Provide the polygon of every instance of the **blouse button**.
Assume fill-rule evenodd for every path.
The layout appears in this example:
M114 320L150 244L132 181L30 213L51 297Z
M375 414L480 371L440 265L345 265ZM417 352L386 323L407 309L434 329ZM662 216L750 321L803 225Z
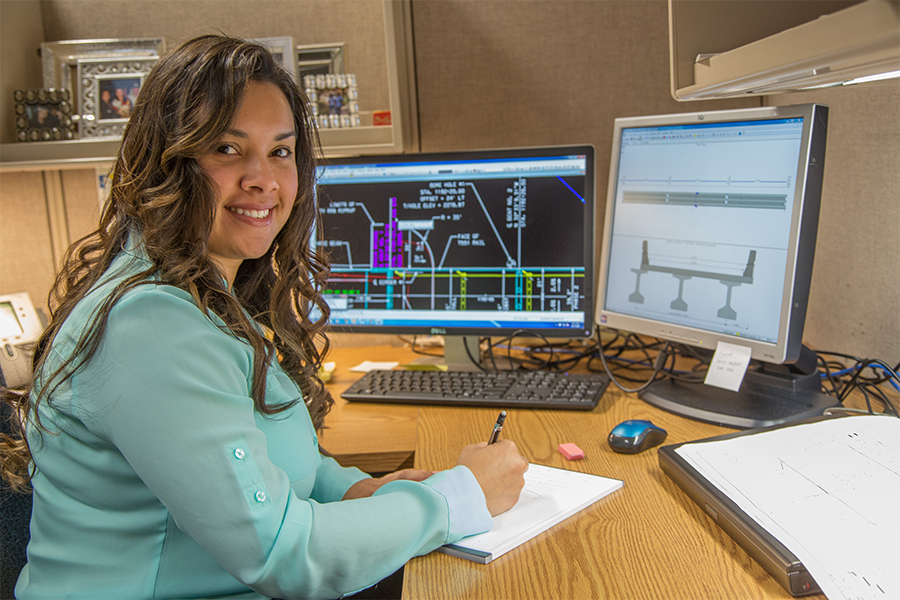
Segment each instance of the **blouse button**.
M245 454L244 450L240 448L238 448L234 450L234 456L238 459L240 460L244 458Z
M267 497L266 492L261 490L256 492L255 497L257 501L261 503L265 501Z

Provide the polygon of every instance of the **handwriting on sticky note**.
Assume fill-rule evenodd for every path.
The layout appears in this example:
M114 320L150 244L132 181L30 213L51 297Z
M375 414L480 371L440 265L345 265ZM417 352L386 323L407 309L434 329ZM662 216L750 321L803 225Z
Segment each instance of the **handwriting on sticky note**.
M704 384L735 391L739 391L751 357L751 351L749 347L740 346L723 342L719 342L705 378Z

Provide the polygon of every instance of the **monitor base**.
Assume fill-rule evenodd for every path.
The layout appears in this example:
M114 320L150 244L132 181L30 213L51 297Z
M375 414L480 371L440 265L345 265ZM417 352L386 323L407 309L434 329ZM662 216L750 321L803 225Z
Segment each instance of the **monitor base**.
M740 429L757 428L779 425L820 415L828 408L840 405L837 398L821 393L821 377L815 368L810 369L810 355L815 366L814 354L804 346L797 365L764 365L761 371L748 371L741 386L740 391L736 392L699 383L683 383L668 379L655 383L639 395L642 400L661 409L699 421Z

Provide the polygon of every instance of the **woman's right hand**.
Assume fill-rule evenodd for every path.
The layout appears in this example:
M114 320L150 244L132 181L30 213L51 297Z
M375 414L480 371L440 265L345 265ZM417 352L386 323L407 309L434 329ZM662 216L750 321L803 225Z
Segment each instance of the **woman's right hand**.
M493 517L506 511L515 505L524 486L524 474L528 468L528 462L519 452L515 443L507 438L490 445L485 442L466 446L460 454L457 464L465 466L474 474L485 495L488 510Z

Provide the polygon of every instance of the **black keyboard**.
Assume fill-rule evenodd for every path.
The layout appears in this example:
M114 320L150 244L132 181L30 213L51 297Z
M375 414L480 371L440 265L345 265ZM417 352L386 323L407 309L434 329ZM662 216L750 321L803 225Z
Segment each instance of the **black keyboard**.
M603 374L572 374L550 371L503 371L495 372L465 371L375 370L367 373L340 395L346 400L387 403L436 404L444 405L589 410L596 406L609 384L609 378Z

